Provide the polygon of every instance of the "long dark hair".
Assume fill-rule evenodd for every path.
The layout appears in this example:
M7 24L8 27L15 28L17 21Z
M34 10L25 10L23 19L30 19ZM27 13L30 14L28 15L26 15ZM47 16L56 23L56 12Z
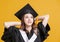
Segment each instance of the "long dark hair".
M34 18L33 16L33 21L32 28L34 31L36 35L37 33L37 24L36 26ZM23 31L26 27L25 23L24 22L24 15L21 20L21 28Z

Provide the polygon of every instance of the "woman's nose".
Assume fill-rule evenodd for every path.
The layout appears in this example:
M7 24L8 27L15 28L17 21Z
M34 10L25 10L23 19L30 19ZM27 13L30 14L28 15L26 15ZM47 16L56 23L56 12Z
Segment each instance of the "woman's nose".
M30 21L31 19L32 18L27 19Z

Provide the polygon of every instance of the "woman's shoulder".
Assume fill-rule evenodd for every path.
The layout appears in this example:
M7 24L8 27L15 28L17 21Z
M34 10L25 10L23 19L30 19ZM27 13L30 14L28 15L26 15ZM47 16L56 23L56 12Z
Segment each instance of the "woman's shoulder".
M18 31L19 29L19 28L15 26L11 26L8 28L4 27L4 31L11 31L9 32L14 31Z

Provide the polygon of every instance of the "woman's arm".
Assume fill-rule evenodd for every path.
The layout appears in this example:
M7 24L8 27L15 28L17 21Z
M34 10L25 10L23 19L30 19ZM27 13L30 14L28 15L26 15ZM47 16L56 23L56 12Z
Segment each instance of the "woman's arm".
M7 28L11 26L21 25L21 22L6 22L5 21L4 26Z
M39 16L36 18L34 19L36 20L38 18L38 20L42 20L42 24L43 24L45 28L48 22L49 16L48 14L43 16Z

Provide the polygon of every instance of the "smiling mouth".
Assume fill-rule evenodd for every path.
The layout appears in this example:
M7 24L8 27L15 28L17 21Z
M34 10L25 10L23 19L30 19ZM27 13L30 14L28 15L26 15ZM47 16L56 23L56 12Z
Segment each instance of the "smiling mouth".
M32 23L30 22L29 22L27 23Z

